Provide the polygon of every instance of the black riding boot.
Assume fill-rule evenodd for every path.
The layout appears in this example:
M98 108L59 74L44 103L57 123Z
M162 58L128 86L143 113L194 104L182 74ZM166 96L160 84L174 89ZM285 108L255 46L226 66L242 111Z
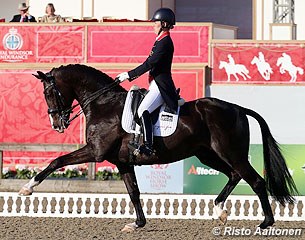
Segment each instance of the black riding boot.
M152 155L153 151L153 134L152 123L150 115L150 114L147 110L145 111L144 111L140 120L141 120L141 124L143 129L143 140L144 144L141 146L140 147L140 154L144 154L148 156Z

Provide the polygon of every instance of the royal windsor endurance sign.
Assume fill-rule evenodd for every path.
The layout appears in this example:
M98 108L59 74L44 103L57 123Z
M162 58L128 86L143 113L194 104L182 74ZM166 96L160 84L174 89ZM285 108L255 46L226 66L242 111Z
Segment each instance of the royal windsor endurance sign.
M0 50L0 63L46 63L51 62L74 63L80 63L84 62L85 56L85 26L65 26L61 25L57 26L50 26L28 25L23 26L19 25L11 25L1 26L0 31L0 39L1 43Z

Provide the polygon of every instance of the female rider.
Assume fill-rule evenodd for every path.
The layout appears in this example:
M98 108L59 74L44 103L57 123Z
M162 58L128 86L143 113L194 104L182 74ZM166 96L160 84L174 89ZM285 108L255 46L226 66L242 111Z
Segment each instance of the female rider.
M143 131L144 144L139 149L141 154L149 156L153 153L153 132L150 114L165 102L170 109L174 112L177 110L178 102L178 96L172 77L171 70L174 48L172 40L170 36L170 30L175 26L175 15L171 9L167 8L159 8L154 14L151 20L154 22L154 31L157 36L149 56L141 65L130 71L121 73L116 77L122 82L126 80L132 81L149 70L149 90L140 105L137 112L140 119Z

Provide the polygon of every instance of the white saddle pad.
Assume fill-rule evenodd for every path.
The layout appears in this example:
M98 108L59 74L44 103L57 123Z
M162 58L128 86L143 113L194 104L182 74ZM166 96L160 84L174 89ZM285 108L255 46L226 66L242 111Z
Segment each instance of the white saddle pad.
M179 116L180 106L178 108L177 114L175 114L169 113L164 111L166 105L162 105L159 114L157 122L153 125L154 136L160 136L164 137L172 135L175 131L177 127L177 124ZM135 89L134 86L128 93L125 102L122 118L122 127L126 132L131 133L135 133L140 134L140 127L137 123L133 130L133 115L131 109L132 96L133 92L131 91Z

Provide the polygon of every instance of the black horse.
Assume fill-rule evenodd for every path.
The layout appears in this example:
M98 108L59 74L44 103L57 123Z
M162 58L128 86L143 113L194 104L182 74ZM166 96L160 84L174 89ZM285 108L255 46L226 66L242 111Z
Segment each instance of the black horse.
M294 202L293 195L298 192L277 143L272 136L265 120L256 112L228 102L213 98L203 98L185 103L181 108L178 126L174 134L168 137L154 137L154 147L156 154L150 157L140 156L130 163L128 143L132 140L132 136L124 131L121 126L121 118L127 91L111 78L104 73L88 66L76 64L54 68L46 74L38 71L36 77L42 81L52 128L62 133L68 126L72 103L75 98L80 105L86 118L86 138L87 144L81 149L55 159L48 166L21 189L19 193L24 196L33 193L33 187L39 184L50 174L57 169L67 165L91 162L100 162L107 160L117 166L121 174L135 209L137 218L135 222L127 226L133 229L144 226L146 222L140 201L140 195L134 170L134 165L164 164L195 156L204 164L225 174L229 179L227 183L215 201L215 206L222 211L219 216L224 214L222 208L226 199L242 178L248 183L260 199L265 218L259 227L266 228L274 223L274 219L267 192L282 204ZM265 172L265 181L253 168L248 161L249 141L249 127L247 115L256 119L260 125L263 141Z

